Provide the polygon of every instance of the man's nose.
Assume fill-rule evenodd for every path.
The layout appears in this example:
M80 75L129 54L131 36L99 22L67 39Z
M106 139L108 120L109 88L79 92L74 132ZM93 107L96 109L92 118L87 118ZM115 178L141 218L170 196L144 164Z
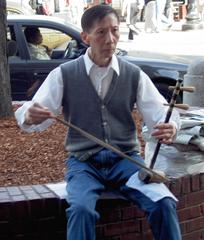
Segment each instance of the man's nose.
M106 38L107 42L114 42L115 37L111 31L108 31L107 34Z

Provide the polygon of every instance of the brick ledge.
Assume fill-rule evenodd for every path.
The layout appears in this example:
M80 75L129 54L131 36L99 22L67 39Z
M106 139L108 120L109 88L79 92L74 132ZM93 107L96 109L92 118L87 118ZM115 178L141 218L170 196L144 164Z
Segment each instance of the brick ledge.
M66 221L65 210L68 206L65 199L60 198L58 194L51 188L49 184L43 185L0 187L0 240L66 240ZM135 205L122 199L114 198L107 198L105 199L100 199L97 204L97 210L101 213L101 218L96 227L97 240L148 240L152 240L151 231L145 219L145 214L138 209ZM174 179L169 183L169 188L179 200L178 209L177 208L182 234L182 240L204 240L204 172L196 175L188 175L178 179Z

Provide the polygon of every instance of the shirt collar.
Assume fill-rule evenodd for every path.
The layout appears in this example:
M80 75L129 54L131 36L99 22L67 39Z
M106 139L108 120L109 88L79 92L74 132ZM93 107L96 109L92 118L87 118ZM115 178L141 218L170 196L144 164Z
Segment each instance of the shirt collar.
M84 56L85 67L86 69L87 75L90 75L90 71L94 65L96 65L90 58L88 54L88 50L89 51L92 49L89 47L86 52ZM116 56L113 54L111 61L108 66L108 68L112 68L116 73L119 76L120 73L118 60Z

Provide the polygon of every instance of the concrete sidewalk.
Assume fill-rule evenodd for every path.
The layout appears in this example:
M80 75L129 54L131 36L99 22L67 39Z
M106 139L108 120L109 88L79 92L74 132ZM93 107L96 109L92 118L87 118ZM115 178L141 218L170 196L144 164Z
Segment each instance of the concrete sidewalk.
M134 35L134 40L128 40L128 29L125 23L122 21L120 28L121 35L120 40L118 47L127 50L129 55L141 57L157 58L162 59L170 59L175 60L180 62L189 63L193 60L197 58L204 57L204 30L198 30L182 31L182 25L185 22L175 22L170 30L166 31L165 30L159 33L144 33L144 23L142 22L138 23L139 28L141 29L141 33L138 35Z

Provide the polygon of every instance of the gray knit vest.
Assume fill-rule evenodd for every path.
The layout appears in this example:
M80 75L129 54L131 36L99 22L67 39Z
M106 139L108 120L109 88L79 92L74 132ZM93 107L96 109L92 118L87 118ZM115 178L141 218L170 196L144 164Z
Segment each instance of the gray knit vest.
M110 85L108 92L103 100L99 97L89 77L86 72L83 56L79 58L61 65L64 88L62 105L65 120L77 126L98 138L108 143L124 152L132 151L136 149L136 130L134 121L132 117L132 111L136 102L136 95L139 77L139 68L118 57L120 72L119 76L114 72L113 78ZM74 130L69 128L65 142L66 149L71 153L77 156L81 156L85 153L91 154L101 149L97 144L83 136ZM82 159L82 161L87 158Z

